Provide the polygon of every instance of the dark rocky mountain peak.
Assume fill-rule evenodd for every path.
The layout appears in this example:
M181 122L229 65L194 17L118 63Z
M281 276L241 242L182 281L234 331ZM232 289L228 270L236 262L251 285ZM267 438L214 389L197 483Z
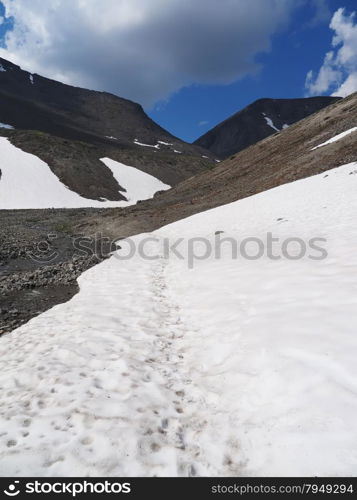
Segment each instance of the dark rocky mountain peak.
M286 99L277 99L263 98L256 101L219 124L195 141L194 144L205 148L221 158L226 158L248 147L269 136L282 130L304 118L341 99L337 97L312 97L310 98Z

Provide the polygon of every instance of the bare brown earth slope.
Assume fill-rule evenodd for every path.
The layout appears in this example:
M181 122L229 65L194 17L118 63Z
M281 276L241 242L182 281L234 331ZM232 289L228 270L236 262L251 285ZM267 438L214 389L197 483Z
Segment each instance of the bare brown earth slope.
M107 209L0 211L0 274L0 334L7 332L55 304L69 299L77 290L76 279L81 272L108 255L112 245L105 243L103 253L95 250L95 241L92 237L90 248L97 254L93 258L90 250L88 255L76 256L73 250L73 237L80 235L92 236L96 234L108 237L114 241L143 232L150 232L162 226L202 211L244 198L274 187L326 171L344 164L357 161L357 132L352 133L337 141L314 150L312 148L343 132L357 126L357 92L282 131L233 156L209 171L193 176L168 191L158 194L152 199L127 208ZM37 244L44 242L44 256L56 252L56 261L49 263L32 259ZM57 236L49 238L49 234Z

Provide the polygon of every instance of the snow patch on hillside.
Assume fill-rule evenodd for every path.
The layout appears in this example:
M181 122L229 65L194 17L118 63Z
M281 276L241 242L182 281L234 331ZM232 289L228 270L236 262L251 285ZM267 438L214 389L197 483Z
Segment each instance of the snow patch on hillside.
M132 239L137 245L147 237L155 238L145 244L148 253L160 255L156 260L143 259L137 254L125 261L128 250L124 240L117 255L84 273L79 279L80 291L71 301L53 308L0 340L0 371L2 379L2 398L0 446L1 476L190 476L355 476L357 459L357 381L356 349L357 227L354 220L357 212L357 163L352 163L194 216ZM325 260L289 259L232 260L230 244L225 242L220 259L197 260L194 269L189 270L185 261L177 258L165 259L162 253L162 241L202 237L212 242L218 230L227 238L257 237L265 241L268 230L281 239L326 237L329 256Z
M135 168L126 165L108 158L104 158L100 160L109 168L110 168L115 178L120 185L126 189L126 193L124 194L128 201L128 204L135 204L137 201L152 198L156 192L170 189L171 186L165 184L156 178Z
M272 119L265 115L267 114L263 113L262 113L264 117L264 118L269 126L273 129L278 132L280 132L280 128L279 130L273 123Z
M172 146L174 144L163 141L158 140L158 142L157 140L158 144L160 144L168 146Z
M151 145L139 142L136 138L133 142L137 145L145 147L148 147L158 149L160 148L159 144L153 145Z
M10 125L3 123L0 122L0 128L10 129L14 129L14 127Z
M127 191L124 195L129 201L102 201L87 199L66 187L51 170L47 164L35 156L24 152L13 145L5 138L0 138L1 175L0 182L0 209L65 208L96 207L123 207L134 204L138 201L153 197L157 191L166 190L170 187L154 177L137 169L107 158L102 159L103 163L111 170L118 183Z
M156 149L160 149L160 145L169 146L173 146L173 143L169 143L164 141L158 140L156 145L152 145L144 143L138 141L138 139L133 140L134 144L144 147L148 147ZM176 153L181 153L180 151L172 150Z
M357 127L354 127L337 135L324 142L313 148L310 150L316 150L316 149L335 142L352 133L356 131L357 131Z

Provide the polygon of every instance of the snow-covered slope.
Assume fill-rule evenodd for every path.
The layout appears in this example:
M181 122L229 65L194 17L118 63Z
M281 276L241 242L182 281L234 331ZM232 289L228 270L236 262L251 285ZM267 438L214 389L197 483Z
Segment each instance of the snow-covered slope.
M0 137L0 168L1 172L0 183L0 209L63 208L128 206L134 204L139 200L151 198L158 191L171 188L154 177L139 170L107 158L101 159L111 170L119 184L126 189L125 197L129 200L116 202L91 200L83 197L63 185L47 164L34 155L29 154L14 146L5 138Z
M357 237L356 214L357 164L354 163L211 210L165 227L155 233L134 237L136 245L151 237L145 244L146 253L160 258L151 261L136 255L125 261L130 243L121 242L117 255L83 274L80 280L80 293L67 303L54 308L0 339L0 368L3 406L0 415L1 475L274 475L356 475L357 455L357 321L356 317L357 297ZM221 258L196 259L192 269L178 257L167 260L161 255L165 238L172 244L183 238L177 249L182 252L191 238L204 238L193 245L197 255L217 238L238 238L254 237L266 243L268 231L281 240L273 245L273 255L281 254L281 242L298 237L307 244L306 257L294 260L302 245L289 241L289 258L249 260L240 257L232 261L230 241L223 245ZM329 255L323 260L310 259L322 254L311 246L311 238L326 238L317 245L326 249ZM251 241L250 255L257 253L257 241Z

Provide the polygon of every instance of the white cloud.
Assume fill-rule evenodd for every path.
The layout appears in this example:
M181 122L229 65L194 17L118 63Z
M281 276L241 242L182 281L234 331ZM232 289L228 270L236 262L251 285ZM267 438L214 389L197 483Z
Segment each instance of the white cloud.
M336 96L346 96L357 91L357 24L355 21L355 13L347 15L344 9L340 8L334 13L329 27L335 32L332 42L332 50L328 51L325 57L324 62L316 76L311 69L307 74L305 85L309 96L329 92Z
M199 122L198 125L200 127L204 126L210 123L208 122L210 121L204 120L203 120Z
M182 87L192 84L227 84L260 70L254 59L258 53L270 51L270 37L287 24L293 10L308 0L110 0L22 0L2 0L6 8L6 15L15 17L14 30L7 33L5 49L0 49L0 56L11 60L25 69L73 84L112 92L148 105L165 98ZM316 7L323 4L323 0L313 0Z
M338 90L331 95L336 96L342 96L344 97L353 93L357 91L357 72L353 72L355 73L350 74L346 79L341 85Z

